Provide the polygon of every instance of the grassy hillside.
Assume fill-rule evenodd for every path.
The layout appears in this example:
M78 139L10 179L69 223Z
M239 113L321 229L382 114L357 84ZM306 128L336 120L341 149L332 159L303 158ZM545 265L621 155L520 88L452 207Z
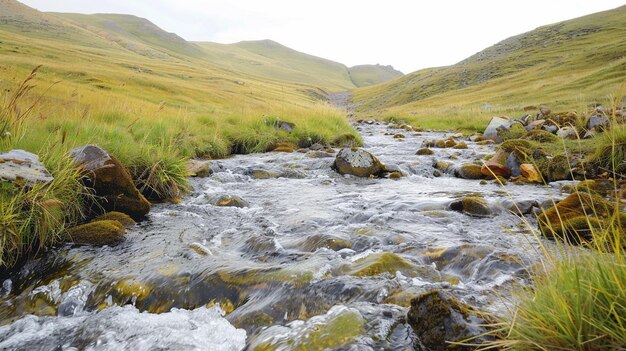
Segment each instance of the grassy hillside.
M532 31L503 41L453 66L421 70L385 84L357 90L354 96L355 101L361 104L359 111L362 115L382 116L388 118L402 118L427 126L445 129L455 127L470 129L480 129L484 127L488 118L495 114L522 114L524 107L547 104L554 110L582 110L587 103L605 101L608 95L616 92L626 79L626 5L616 9L542 27Z
M204 49L160 30L144 20L128 16L95 16L100 19L87 26L88 19L77 16L44 14L11 0L1 0L0 8L0 88L3 93L2 101L7 101L21 81L38 65L43 65L30 84L37 85L20 100L23 109L37 102L29 117L23 137L2 148L22 148L38 153L45 153L53 145L62 151L81 144L97 143L114 153L128 166L137 166L136 174L157 164L181 162L184 158L197 156L222 157L232 152L266 151L282 140L305 145L312 142L331 142L342 135L354 133L342 113L318 98L323 92L317 86L264 78L250 72L237 72L214 63L204 55ZM277 119L296 123L296 128L291 134L275 129L271 122ZM97 26L114 28L104 34ZM136 28L147 28L144 33Z
M349 70L350 75L353 82L357 87L364 87L384 83L403 76L402 72L396 70L391 66L385 66L376 64L378 65L361 65L350 67Z
M202 56L202 50L194 44L187 41L175 34L166 32L151 22L145 19L130 15L110 14L95 14L91 15L62 13L49 13L53 16L68 20L89 31L108 40L116 42L121 46L127 49L146 56L161 57L166 54L178 54L179 57L189 56L198 57Z
M245 41L233 44L232 45L271 60L275 62L279 65L293 71L300 71L304 73L313 80L323 80L326 85L332 84L340 90L345 90L354 88L355 86L352 81L347 67L340 63L299 52L289 48L271 40L263 40L259 41ZM291 80L290 78L283 75L276 77Z

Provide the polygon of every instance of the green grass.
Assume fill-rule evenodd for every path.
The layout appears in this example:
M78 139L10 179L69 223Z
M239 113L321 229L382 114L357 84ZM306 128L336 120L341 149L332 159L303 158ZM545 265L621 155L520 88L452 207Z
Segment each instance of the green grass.
M609 104L610 100L606 97L624 83L626 78L626 43L623 39L626 35L626 5L616 9L546 26L503 41L455 65L421 70L384 84L358 89L354 93L353 101L360 105L357 112L360 119L370 117L402 120L429 129L443 129L480 130L486 126L490 118L497 115L516 117L529 113L536 113L542 104L547 104L553 112L572 111L584 112L587 108L580 103L586 101ZM536 106L529 111L524 109L530 106Z

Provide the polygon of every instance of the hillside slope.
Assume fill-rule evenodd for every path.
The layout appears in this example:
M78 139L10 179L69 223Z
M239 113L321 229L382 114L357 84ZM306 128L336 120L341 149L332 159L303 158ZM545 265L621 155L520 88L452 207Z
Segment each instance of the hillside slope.
M187 41L173 33L166 32L148 20L131 15L109 14L95 14L87 15L83 14L61 13L48 13L51 15L72 21L78 25L99 35L109 40L114 41L128 49L144 55L153 55L157 56L159 52L173 53L185 56L199 57L202 56L202 50L194 44ZM151 48L153 52L149 52Z
M605 99L608 94L615 93L617 88L626 78L626 5L616 9L550 25L507 39L452 66L427 69L415 72L388 83L357 90L353 99L360 104L360 113L408 117L450 113L450 110L469 109L480 110L482 106L490 106L486 110L519 111L526 105L548 103L559 108L580 108L581 99L592 101Z
M390 66L385 66L377 64L378 65L358 65L349 68L349 73L354 84L358 87L364 87L384 83L403 76L404 74Z
M271 60L290 70L303 72L307 75L318 80L322 79L328 83L325 84L332 84L345 90L355 88L353 84L347 67L343 64L297 51L271 40L261 40L259 41L243 41L232 45Z

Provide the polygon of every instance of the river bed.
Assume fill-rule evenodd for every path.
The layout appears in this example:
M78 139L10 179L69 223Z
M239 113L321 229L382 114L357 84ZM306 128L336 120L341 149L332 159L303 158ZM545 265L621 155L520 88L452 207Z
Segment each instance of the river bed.
M502 313L510 303L511 290L528 284L527 269L539 261L540 254L531 216L521 218L503 209L511 201L543 201L560 197L560 185L501 185L457 178L450 174L434 177L433 160L445 160L458 165L480 159L494 152L494 146L469 142L466 150L438 149L429 157L415 154L425 140L448 138L452 133L414 133L377 123L356 125L364 140L364 148L378 157L384 164L397 166L405 176L399 179L369 179L338 175L331 168L334 158L302 152L241 155L212 162L213 175L191 180L193 191L178 204L155 204L147 219L129 230L123 242L112 247L63 246L29 263L3 282L0 292L0 350L117 350L121 349L178 350L310 350L328 348L347 350L412 350L414 335L405 320L409 298L434 289L446 290L466 303L494 313ZM491 205L494 215L482 219L448 209L450 202L466 196L480 196ZM241 198L243 207L213 205L228 196ZM392 137L402 132L404 138Z

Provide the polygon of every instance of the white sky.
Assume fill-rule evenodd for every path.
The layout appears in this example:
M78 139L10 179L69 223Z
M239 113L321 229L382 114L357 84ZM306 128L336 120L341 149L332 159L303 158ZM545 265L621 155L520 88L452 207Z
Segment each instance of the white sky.
M361 0L323 0L305 1L283 0L84 0L22 0L25 4L43 11L91 13L125 13L147 18L165 30L176 33L188 40L230 43L245 40L271 39L297 50L343 63L349 66L368 63L390 64L406 73L423 68L453 64L508 37L528 31L540 26L600 11L611 9L625 4L624 0L455 0L391 0L383 1Z

